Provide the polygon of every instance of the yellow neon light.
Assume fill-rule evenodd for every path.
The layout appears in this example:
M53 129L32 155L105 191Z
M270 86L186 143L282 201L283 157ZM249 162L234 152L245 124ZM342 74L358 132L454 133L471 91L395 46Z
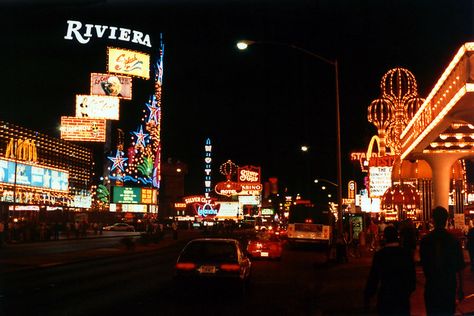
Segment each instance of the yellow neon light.
M432 121L416 139L412 141L410 145L401 155L401 159L405 159L408 154L412 149L418 145L421 141L446 115L463 96L468 92L473 91L474 87L474 84L467 84L461 88L450 101L436 117ZM412 135L404 142L403 147L410 141L416 132L413 127ZM415 119L411 120L415 122Z
M450 74L466 52L474 50L474 42L470 42L464 44L458 51L455 56L442 75L426 99L412 119L401 134L401 138L404 138L407 133L412 126L419 118L424 110L431 102L433 98L438 92L447 79ZM456 80L460 80L458 75L453 83L454 85Z

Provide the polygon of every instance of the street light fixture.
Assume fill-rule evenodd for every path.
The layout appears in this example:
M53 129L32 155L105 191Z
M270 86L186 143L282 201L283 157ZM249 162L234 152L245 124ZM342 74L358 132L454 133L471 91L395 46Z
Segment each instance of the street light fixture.
M314 182L315 183L319 183L321 180L321 182L325 182L332 185L336 187L338 187L338 184L326 179L322 178L317 178L319 179L315 179Z
M343 229L343 225L342 218L343 220L342 201L342 174L341 151L340 113L339 86L338 62L337 59L333 60L328 59L306 49L289 43L269 41L262 41L242 40L237 43L238 49L243 50L247 49L249 45L258 44L265 44L289 47L290 48L297 50L305 54L320 60L321 61L334 67L335 75L336 108L336 118L337 140L337 191L338 213L338 230L342 235Z

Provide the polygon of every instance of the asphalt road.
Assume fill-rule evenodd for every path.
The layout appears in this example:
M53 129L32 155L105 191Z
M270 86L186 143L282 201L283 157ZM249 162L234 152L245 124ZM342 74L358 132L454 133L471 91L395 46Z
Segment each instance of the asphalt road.
M172 279L174 264L180 250L191 236L182 233L177 242L168 237L160 243L147 246L137 246L135 250L127 250L118 243L120 237L82 240L51 242L32 245L23 245L9 249L10 255L17 250L24 255L22 259L16 258L16 265L11 264L0 275L0 314L5 315L196 315L322 315L356 313L362 309L359 300L361 287L369 268L364 264L359 267L354 263L350 271L343 274L340 265L327 264L325 254L311 249L285 249L281 261L252 260L252 279L250 288L243 296L228 288L176 288ZM2 255L0 262L9 261ZM1 255L8 253L3 248Z
M326 263L326 255L312 248L294 249L285 248L281 261L252 260L252 280L249 290L243 295L225 288L176 288L172 279L174 264L180 250L190 238L201 236L199 232L181 232L177 242L168 235L160 242L147 245L138 245L132 250L126 249L120 242L122 235L86 239L15 245L0 249L0 315L58 315L62 316L87 315L281 315L373 315L362 309L362 293L371 262L371 252L361 258L350 258L349 264ZM424 315L423 296L424 279L421 268L417 266L417 290L412 296L412 315ZM465 269L465 294L474 294L474 274ZM459 305L459 311L474 311L474 296Z

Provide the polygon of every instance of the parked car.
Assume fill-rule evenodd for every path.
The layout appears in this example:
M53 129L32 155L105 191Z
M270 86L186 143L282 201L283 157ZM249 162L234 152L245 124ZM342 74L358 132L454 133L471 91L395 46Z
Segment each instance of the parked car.
M106 231L128 231L130 232L135 231L135 227L126 223L115 223L115 224L108 226L103 227L103 230Z
M253 258L262 258L277 259L281 259L282 253L282 242L279 237L280 236L270 233L258 233L254 238L250 239L247 245L247 253Z
M175 268L175 279L179 286L189 287L189 285L209 284L215 282L223 283L227 285L235 285L244 292L249 280L251 272L251 262L243 250L239 241L235 239L227 238L199 238L191 241L183 248L177 260ZM224 287L224 289L229 289L229 287Z

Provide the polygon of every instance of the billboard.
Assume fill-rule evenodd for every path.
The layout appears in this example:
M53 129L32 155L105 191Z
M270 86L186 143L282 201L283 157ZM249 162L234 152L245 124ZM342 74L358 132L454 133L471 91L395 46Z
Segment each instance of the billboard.
M146 213L148 208L148 205L138 204L117 204L111 203L110 206L110 212L120 212L139 213Z
M85 118L83 117L103 119L118 120L119 118L119 98L110 96L86 95L76 95L76 117Z
M128 100L132 100L132 78L130 77L110 74L95 73L91 73L90 86L90 94L93 95L108 96L112 96Z
M104 119L81 118L75 117L71 117L61 116L61 125L60 130L61 134L60 138L65 140L72 141L97 142L105 142L106 138L106 120Z
M369 198L377 198L382 197L386 190L391 187L392 171L392 167L385 166L387 167L369 167Z
M157 191L156 189L146 188L142 188L141 191L141 203L146 204L157 204Z
M107 71L110 73L116 73L140 77L146 79L150 79L150 55L136 51L131 50L108 47L107 50L108 60Z
M112 202L115 203L136 204L139 204L141 200L141 189L137 187L119 187L115 186L114 188L113 186Z
M38 188L57 191L67 192L69 183L69 173L65 171L37 165L31 165L3 159L0 159L0 183Z
M219 205L219 210L217 216L220 218L234 218L238 216L239 214L239 203L237 202L220 202L216 203Z
M128 187L114 186L112 193L112 203L133 204L146 204L144 205L153 204L157 203L157 189L134 187Z

